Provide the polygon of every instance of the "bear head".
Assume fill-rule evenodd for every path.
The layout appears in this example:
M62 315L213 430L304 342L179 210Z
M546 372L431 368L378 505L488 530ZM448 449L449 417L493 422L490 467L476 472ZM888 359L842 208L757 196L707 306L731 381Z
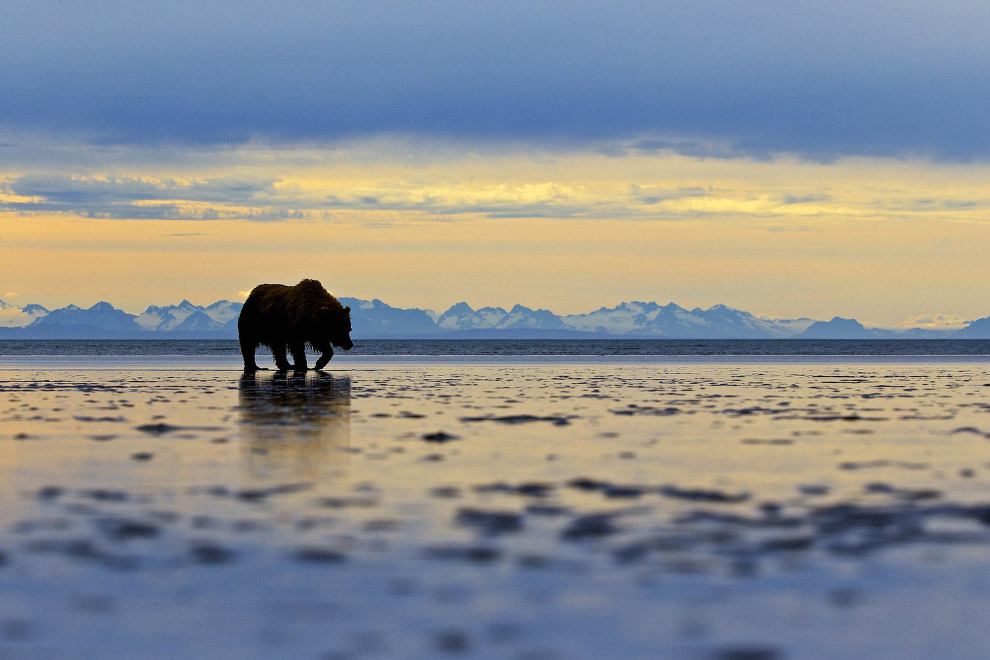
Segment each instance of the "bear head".
M349 350L354 347L349 335L351 331L350 306L335 310L328 307L321 308L318 317L318 327L320 335L329 339L331 344L344 350Z

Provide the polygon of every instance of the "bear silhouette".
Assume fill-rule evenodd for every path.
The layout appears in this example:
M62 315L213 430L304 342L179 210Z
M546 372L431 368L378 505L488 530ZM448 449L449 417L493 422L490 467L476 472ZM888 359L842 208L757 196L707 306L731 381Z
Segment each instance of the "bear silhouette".
M271 349L278 371L304 371L308 368L305 353L306 343L321 354L315 365L316 370L323 369L333 356L333 345L348 351L354 346L348 334L351 330L350 307L345 307L316 280L305 279L295 285L261 284L253 289L242 307L238 320L238 332L245 373L260 370L255 360L255 350L261 344ZM294 365L287 361L287 352L292 355Z

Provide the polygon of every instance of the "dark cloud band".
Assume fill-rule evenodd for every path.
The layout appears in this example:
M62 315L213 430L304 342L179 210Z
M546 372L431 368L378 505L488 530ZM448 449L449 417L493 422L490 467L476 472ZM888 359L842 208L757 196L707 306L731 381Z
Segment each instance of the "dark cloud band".
M799 3L762 0L737 4L705 0L681 3L613 2L382 2L368 3L300 1L252 6L217 1L155 4L96 1L89 3L33 3L7 15L0 32L0 126L9 130L76 131L103 143L242 143L259 139L308 142L397 133L440 138L587 142L661 135L687 136L664 147L687 155L764 157L784 151L822 160L844 155L925 155L947 159L990 158L990 128L984 113L990 99L990 13L968 0L943 3ZM698 145L714 142L728 146L714 153Z

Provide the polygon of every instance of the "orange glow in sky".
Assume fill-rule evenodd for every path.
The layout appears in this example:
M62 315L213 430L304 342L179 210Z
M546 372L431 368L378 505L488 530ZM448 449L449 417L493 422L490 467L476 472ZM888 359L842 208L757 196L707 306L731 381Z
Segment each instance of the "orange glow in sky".
M893 325L917 314L985 315L990 302L982 284L988 271L982 246L990 244L988 166L853 158L824 165L799 161L705 160L670 154L614 156L577 152L520 152L448 156L414 164L367 155L371 147L342 159L336 152L248 150L217 170L136 168L133 173L72 175L41 182L16 172L6 172L4 199L21 205L0 215L0 282L22 302L88 305L104 299L131 312L185 298L204 304L237 296L261 281L288 282L315 276L341 295L382 299L395 306L443 309L463 299L476 306L521 304L574 314L632 299L705 307L719 303L777 317L852 315L866 322ZM41 210L46 199L58 199L58 188L73 191L63 211ZM306 167L284 165L304 155L316 163Z

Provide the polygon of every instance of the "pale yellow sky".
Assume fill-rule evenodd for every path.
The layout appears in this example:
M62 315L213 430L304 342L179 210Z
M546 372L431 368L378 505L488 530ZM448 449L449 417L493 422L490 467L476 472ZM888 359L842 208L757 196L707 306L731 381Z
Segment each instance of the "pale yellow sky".
M16 306L36 302L51 308L73 303L86 307L102 299L135 314L149 304L174 304L184 297L201 304L236 296L260 282L293 282L314 276L338 294L442 310L463 299L475 306L520 304L573 314L634 299L706 307L717 303L779 318L845 316L890 327L916 315L941 314L970 319L990 315L989 264L985 254L990 238L990 167L983 164L942 164L918 160L850 159L818 164L794 160L698 159L670 154L525 151L521 148L492 153L431 149L375 141L339 149L276 150L254 146L231 151L207 163L191 158L164 166L139 165L69 172L5 171L0 177L0 288Z

